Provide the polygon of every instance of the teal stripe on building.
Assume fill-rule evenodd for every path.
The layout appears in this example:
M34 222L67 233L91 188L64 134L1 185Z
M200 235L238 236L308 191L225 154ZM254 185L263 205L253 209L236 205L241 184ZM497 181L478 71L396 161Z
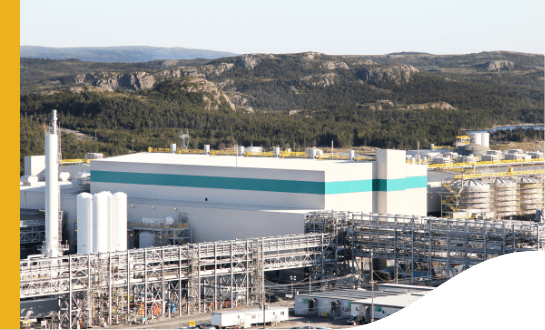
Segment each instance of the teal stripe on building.
M395 179L373 179L373 191L399 191L416 188L427 188L427 176L419 176L417 177L411 177Z
M400 179L382 180L382 179L327 182L302 181L244 178L198 176L166 174L122 172L98 171L91 171L91 182L150 185L182 187L243 190L273 192L312 194L325 195L377 191L396 191L414 188L422 188L427 186L427 176Z

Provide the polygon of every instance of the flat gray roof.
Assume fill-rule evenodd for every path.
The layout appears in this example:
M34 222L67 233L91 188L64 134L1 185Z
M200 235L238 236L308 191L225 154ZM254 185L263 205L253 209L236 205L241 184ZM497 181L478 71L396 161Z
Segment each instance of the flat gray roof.
M413 294L403 294L399 295L395 295L376 297L373 299L367 299L359 300L352 302L355 304L367 305L371 305L387 307L399 308L403 308L420 299L424 295L420 294L415 295Z
M369 164L369 161L329 160L322 160L302 158L255 157L219 155L187 154L153 153L143 152L134 154L118 156L94 160L91 162L120 162L150 164L175 165L236 167L238 162L238 167L247 168L289 169L294 170L308 170L323 171L328 170L343 169L347 167L360 167L364 164Z
M370 298L372 297L373 293L372 291L362 290L337 290L321 292L301 294L295 296L306 299L309 298L322 298L344 300L349 300L353 301L358 300ZM374 293L375 299L376 297L385 296L398 295L404 293L392 292L387 292L375 290Z

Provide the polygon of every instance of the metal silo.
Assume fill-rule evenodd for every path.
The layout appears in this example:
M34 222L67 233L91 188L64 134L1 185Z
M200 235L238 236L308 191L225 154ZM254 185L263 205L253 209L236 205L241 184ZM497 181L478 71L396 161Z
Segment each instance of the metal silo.
M490 185L481 181L473 180L463 181L463 188L461 194L461 201L460 208L468 210L474 210L477 212L489 212L490 208Z
M504 178L497 178L493 181L494 195L494 207L495 215L499 217L511 216L517 214L518 201L518 197L517 190L518 186L516 182L512 180Z
M524 176L519 179L520 202L519 207L519 212L521 215L530 214L535 214L536 210L543 208L543 182L533 177Z

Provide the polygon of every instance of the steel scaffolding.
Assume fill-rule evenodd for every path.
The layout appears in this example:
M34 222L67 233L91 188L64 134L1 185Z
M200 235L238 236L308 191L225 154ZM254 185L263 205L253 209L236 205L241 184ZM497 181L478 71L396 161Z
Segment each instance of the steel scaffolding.
M148 318L164 317L166 309L170 313L174 310L179 314L203 312L213 309L242 305L259 305L261 294L256 286L258 282L256 269L262 269L259 273L264 271L306 267L321 263L325 265L337 260L325 258L333 254L327 250L333 235L323 233L318 234L260 238L256 239L224 241L177 246L170 246L86 255L70 255L54 258L41 258L20 261L20 299L58 295L61 300L60 323L63 328L89 327L103 324L112 325Z
M545 224L527 221L458 220L439 218L402 215L386 215L344 212L318 212L307 215L305 231L331 233L339 240L338 254L343 256L354 272L359 270L363 273L362 259L375 258L390 261L394 269L394 278L409 278L412 285L417 278L422 278L430 285L436 285L448 279L461 271L481 262L501 255L517 252L543 250L545 241Z
M20 299L50 296L58 296L61 303L59 318L61 328L85 328L91 326L125 324L138 321L175 315L190 314L230 307L264 304L264 272L278 270L307 267L311 282L324 284L324 280L364 271L364 266L370 258L386 260L395 266L395 278L406 278L412 283L423 278L429 285L435 285L478 263L500 255L515 252L543 250L545 235L545 223L510 221L486 221L460 220L400 215L384 215L333 211L307 213L305 225L306 234L159 247L86 255L70 255L53 258L40 258L20 261Z

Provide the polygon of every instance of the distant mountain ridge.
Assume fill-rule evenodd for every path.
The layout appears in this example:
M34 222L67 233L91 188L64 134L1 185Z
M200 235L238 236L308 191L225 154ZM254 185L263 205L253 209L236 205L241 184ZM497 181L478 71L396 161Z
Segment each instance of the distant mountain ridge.
M83 61L102 62L119 62L130 63L145 62L157 60L177 60L203 58L204 59L215 59L225 57L229 57L239 55L234 53L209 50L174 47L170 48L164 47L134 46L100 47L74 47L66 48L33 46L20 46L20 58L32 58L55 59L63 60L70 59L78 59Z

